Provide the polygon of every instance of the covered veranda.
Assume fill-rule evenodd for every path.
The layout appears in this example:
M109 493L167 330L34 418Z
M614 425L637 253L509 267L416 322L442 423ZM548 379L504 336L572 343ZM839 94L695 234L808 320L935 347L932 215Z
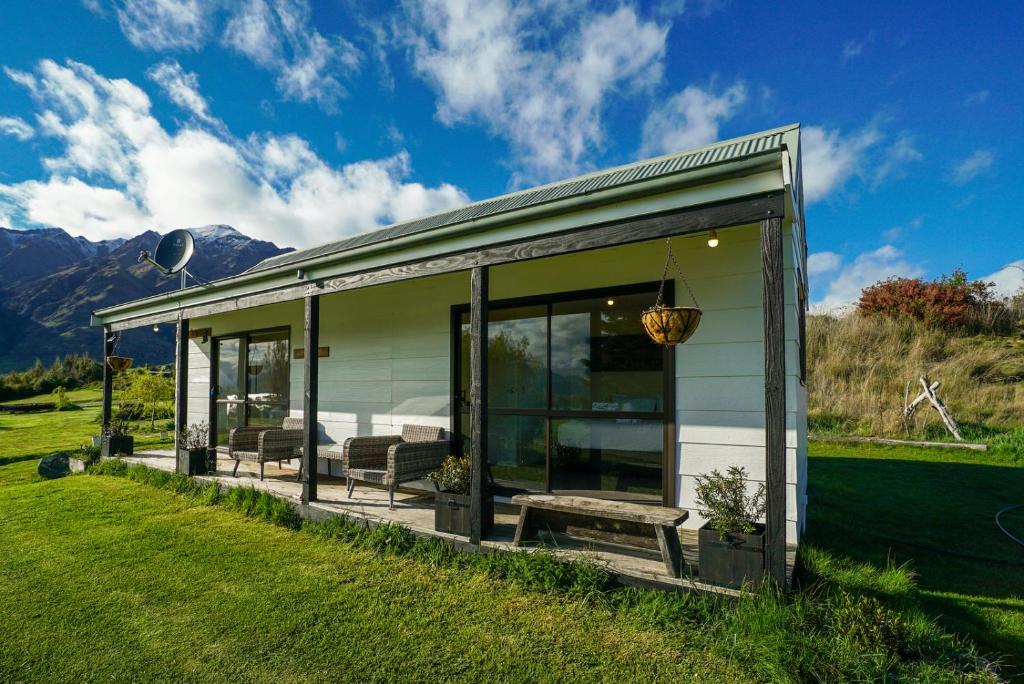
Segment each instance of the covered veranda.
M185 429L189 412L189 345L195 320L202 326L219 316L301 305L301 335L293 342L306 352L293 358L301 362L301 403L293 401L290 416L302 419L302 481L295 482L295 471L267 466L268 479L254 482L245 463L235 478L222 471L206 476L227 484L243 481L297 502L303 509L398 522L421 534L433 534L431 495L404 489L393 512L385 504L387 492L361 485L348 500L342 478L324 472L317 456L323 446L321 348L332 344L321 315L325 307L343 306L348 294L413 283L455 278L466 290L451 303L450 319L463 321L467 344L451 335L449 363L454 370L456 357L465 382L452 371L452 400L445 416L452 439L465 438L465 451L472 461L471 532L464 543L479 548L511 543L511 511L495 488L488 440L493 438L488 346L489 324L507 269L537 262L551 265L540 277L556 281L560 260L583 254L615 255L634 246L663 245L666 239L705 239L710 231L735 232L749 248L760 287L727 294L743 301L732 306L759 311L760 378L761 454L756 477L766 485L765 573L783 587L788 581L794 543L787 543L787 525L799 527L798 502L787 491L800 473L787 477L787 437L795 432L787 417L787 381L786 300L792 296L784 277L787 258L797 259L790 235L798 231L799 197L792 189L790 160L782 147L738 159L745 164L735 189L724 181L712 190L662 186L653 198L634 189L632 199L610 205L600 202L544 217L509 216L491 235L478 227L425 245L422 240L398 247L403 236L386 236L376 252L365 254L363 245L346 245L330 264L322 257L308 257L204 287L163 295L122 310L97 312L97 322L104 327L105 356L109 354L114 334L125 329L174 320L178 329L176 434ZM678 487L693 475L680 472L677 377L665 373L664 466L661 505L676 506L682 497ZM633 550L598 550L634 567L634 574L684 585L690 578L669 578L659 562ZM486 534L483 522L484 500L499 494L495 528ZM136 457L154 467L174 467L168 454L152 453ZM111 418L111 374L105 367L103 422ZM695 530L680 530L685 556L694 557ZM627 410L618 420L624 423L643 419ZM264 326L281 325L270 316ZM549 454L547 484L552 491ZM791 261L787 271L800 273ZM615 546L604 539L599 548ZM557 286L539 283L550 292ZM647 562L649 571L635 572Z

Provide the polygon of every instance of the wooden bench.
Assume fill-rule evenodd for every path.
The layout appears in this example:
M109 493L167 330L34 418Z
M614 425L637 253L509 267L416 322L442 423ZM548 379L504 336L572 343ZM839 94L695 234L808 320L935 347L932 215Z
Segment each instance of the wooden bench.
M578 496L541 494L522 494L512 497L512 504L522 506L514 538L514 545L521 545L524 537L530 534L530 511L538 509L589 517L623 521L654 526L666 570L673 577L680 577L682 573L682 553L677 528L688 516L688 512L682 509L664 507Z

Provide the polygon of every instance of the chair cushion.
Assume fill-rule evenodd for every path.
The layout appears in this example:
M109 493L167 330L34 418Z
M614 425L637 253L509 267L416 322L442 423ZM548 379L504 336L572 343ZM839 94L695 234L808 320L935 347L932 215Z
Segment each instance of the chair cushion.
M403 426L401 436L403 441L410 442L438 441L443 439L444 428L432 426L413 425L407 424Z

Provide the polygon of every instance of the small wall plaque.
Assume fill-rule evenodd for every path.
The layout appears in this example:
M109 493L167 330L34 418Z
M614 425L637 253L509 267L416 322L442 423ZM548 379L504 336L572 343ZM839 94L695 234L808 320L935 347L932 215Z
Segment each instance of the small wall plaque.
M318 348L318 357L320 358L329 357L330 353L330 346L322 346ZM304 359L305 355L305 351L304 348L295 348L293 351L293 358L297 360Z

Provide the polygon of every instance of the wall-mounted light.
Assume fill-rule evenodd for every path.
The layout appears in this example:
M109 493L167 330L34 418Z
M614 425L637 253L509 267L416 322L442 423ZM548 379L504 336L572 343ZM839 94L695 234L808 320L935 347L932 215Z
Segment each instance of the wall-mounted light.
M613 299L608 299L607 301L607 305L610 306L614 306L615 302L615 300Z
M711 230L707 242L708 247L713 248L717 247L719 244L719 239L716 230Z
M296 274L296 278L299 280L303 280L306 278L306 274L304 270L300 269L297 269Z
M152 327L153 332L159 332L159 326L158 324L154 324Z

